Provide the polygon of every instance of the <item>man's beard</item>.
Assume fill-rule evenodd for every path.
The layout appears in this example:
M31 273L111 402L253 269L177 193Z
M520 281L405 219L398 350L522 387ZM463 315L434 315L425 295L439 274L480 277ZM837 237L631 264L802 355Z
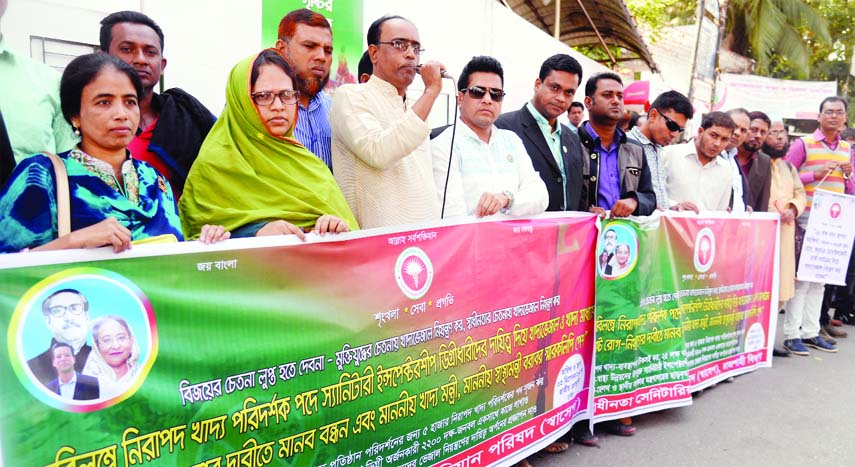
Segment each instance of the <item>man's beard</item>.
M788 151L788 145L785 145L781 150L777 150L765 143L762 146L763 153L767 154L770 158L775 159L780 158L786 155Z
M308 96L314 98L325 87L329 80L329 74L323 78L317 78L308 73L309 77L298 76L298 89L301 95Z
M746 142L742 144L742 149L750 153L756 153L759 149L760 151L760 146L755 146L747 142Z

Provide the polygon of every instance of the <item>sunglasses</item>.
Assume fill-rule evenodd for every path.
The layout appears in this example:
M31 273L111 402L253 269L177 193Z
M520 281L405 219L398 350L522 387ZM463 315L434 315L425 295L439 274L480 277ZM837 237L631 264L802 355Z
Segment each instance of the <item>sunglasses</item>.
M685 131L685 127L681 127L673 120L667 116L660 112L660 115L665 119L668 130L672 132L677 132L682 133Z
M480 99L484 97L488 91L491 99L496 102L501 102L506 94L503 90L499 89L480 87L482 86L472 86L465 89L461 89L460 92L468 92L469 96L475 99Z

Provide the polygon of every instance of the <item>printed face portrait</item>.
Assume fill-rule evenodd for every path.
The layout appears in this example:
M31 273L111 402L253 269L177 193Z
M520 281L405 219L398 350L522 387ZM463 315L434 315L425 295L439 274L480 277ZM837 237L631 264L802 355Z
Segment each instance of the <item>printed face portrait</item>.
M294 91L293 81L279 66L268 64L259 66L257 79L251 90L252 94L261 93L271 93L275 98L268 104L260 104L253 102L265 127L270 134L277 137L284 137L296 122L297 105L296 100L286 104L278 95L283 91Z
M617 263L623 267L627 265L631 254L629 246L625 244L618 244L615 250L615 258L617 259Z
M105 362L112 368L116 368L126 364L131 355L133 344L133 339L128 329L120 323L112 319L107 319L100 327L97 332L97 336L93 336L100 352L103 357Z
M57 346L53 351L52 366L56 369L58 373L66 373L73 370L73 367L75 362L75 358L71 348L63 345L64 346Z
M539 78L535 81L534 95L532 101L533 106L548 120L552 120L565 113L569 108L573 101L574 96L579 84L579 79L578 75L563 71L556 70L552 70L542 82Z
M49 299L45 321L55 340L59 342L71 344L85 340L89 325L89 318L85 301L81 295L70 292L64 292L53 296Z
M611 253L615 251L617 236L616 232L612 230L608 230L604 235L604 251Z
M471 127L476 127L482 129L489 129L501 113L502 103L494 100L493 100L490 94L489 90L502 90L502 80L496 73L476 72L470 75L468 88L476 87L489 91L480 97L476 97L470 92L467 91L458 93L458 101L462 121Z

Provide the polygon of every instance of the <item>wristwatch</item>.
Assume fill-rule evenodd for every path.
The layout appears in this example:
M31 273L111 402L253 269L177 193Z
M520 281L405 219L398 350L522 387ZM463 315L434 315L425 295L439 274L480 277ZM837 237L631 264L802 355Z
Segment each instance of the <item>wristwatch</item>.
M506 190L501 193L504 195L509 199L509 201L506 207L502 208L500 212L505 214L509 212L509 211L513 205L514 201L514 196L512 192L508 190Z

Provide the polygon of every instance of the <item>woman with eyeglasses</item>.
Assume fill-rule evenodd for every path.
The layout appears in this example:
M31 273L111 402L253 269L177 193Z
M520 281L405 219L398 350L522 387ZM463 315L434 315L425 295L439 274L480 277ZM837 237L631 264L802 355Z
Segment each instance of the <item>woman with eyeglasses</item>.
M183 239L176 203L168 181L150 165L132 158L128 147L136 132L140 118L138 99L143 89L137 74L129 65L107 54L87 54L74 59L65 69L60 84L61 107L64 115L81 139L75 148L58 156L67 174L57 177L51 158L42 153L24 159L15 169L10 179L0 193L0 254L24 250L49 250L111 246L116 253L128 249L133 241L163 236L176 240ZM58 182L68 181L68 215L71 233L60 235L60 217L65 218L59 204ZM206 226L202 241L211 242L228 238L228 233L220 227Z
M345 232L358 229L358 225L330 171L322 161L292 137L297 115L297 92L294 85L295 75L283 57L274 49L267 49L238 63L232 70L227 84L225 109L208 135L190 172L179 205L185 234L194 239L206 222L222 225L236 237L294 234L304 240L304 232L313 231L320 234Z
M140 367L140 349L126 320L118 316L108 315L92 320L91 332L94 345L81 374L96 377L99 383L101 399L109 399L121 394L132 385Z

